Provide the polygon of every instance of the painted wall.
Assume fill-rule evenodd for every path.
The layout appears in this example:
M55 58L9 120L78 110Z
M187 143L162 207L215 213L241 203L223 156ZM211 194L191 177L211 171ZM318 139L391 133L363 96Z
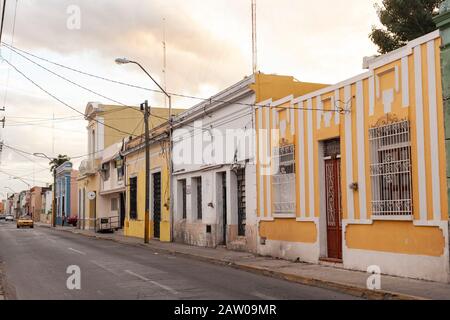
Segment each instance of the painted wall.
M449 273L448 238L448 216L442 96L440 65L440 37L437 31L411 42L405 47L369 62L368 72L343 82L294 99L290 96L272 104L276 109L256 108L256 122L259 129L288 128L284 138L294 143L296 152L296 214L281 216L274 214L273 199L274 191L271 183L273 167L258 162L258 203L259 235L267 241L257 249L260 253L289 259L316 262L327 254L326 233L326 214L324 181L323 140L339 138L341 146L341 194L343 221L343 267L365 271L369 265L379 265L383 273L431 280L448 281ZM370 164L369 129L400 120L408 120L411 128L412 204L412 217L378 217L373 215ZM281 140L267 138L268 144L258 143L258 150L268 147L269 151ZM348 186L356 182L359 187L355 191ZM268 171L269 175L261 174L261 169ZM267 135L265 131L258 131L258 135Z
M126 176L127 186L126 197L127 201L126 206L126 216L124 232L125 236L144 238L145 220L145 149L140 149L138 151L126 156ZM153 173L161 172L161 209L160 238L161 242L171 242L170 225L170 178L168 168L168 143L167 139L163 141L151 144L150 151L150 187L153 183L152 176ZM130 219L130 187L129 189L130 179L137 176L137 219ZM150 237L154 238L154 231L153 212L152 208L153 198L152 188L150 188L150 221L149 223ZM126 145L126 149L139 145L143 141L138 138Z
M226 89L211 99L225 101L230 98L231 102L215 106L199 104L181 115L184 124L175 130L173 135L174 151L174 170L175 174L173 190L175 222L174 234L175 240L193 245L215 247L220 244L225 244L232 249L256 252L257 232L256 205L256 169L255 165L254 102L267 97L278 99L288 94L304 94L325 87L323 84L306 83L295 81L293 77L287 76L267 75L259 73ZM238 237L238 219L236 175L232 166L246 169L245 186L246 208L246 237ZM198 213L196 201L195 178L202 178L202 220L198 219ZM226 241L224 241L224 219L222 195L222 174L226 175ZM186 220L182 216L181 181L186 181L188 192L186 196ZM219 154L225 150L228 151L225 157L219 159L210 157L210 154ZM204 110L203 114L191 116L198 109ZM228 139L235 136L235 143L230 145ZM227 137L226 144L220 144L222 137Z

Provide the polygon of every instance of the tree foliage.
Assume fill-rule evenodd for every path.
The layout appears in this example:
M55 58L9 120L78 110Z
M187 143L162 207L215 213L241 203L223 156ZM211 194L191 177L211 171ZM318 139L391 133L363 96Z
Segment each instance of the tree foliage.
M381 28L372 27L372 31L369 37L379 48L379 53L383 54L399 48L403 46L409 41L433 31L436 27L432 19L438 12L439 5L445 0L383 0L381 6L377 4L375 5L381 24L385 27Z
M53 159L49 162L50 167L50 171L52 172L61 165L68 161L70 161L70 158L66 155L58 155L58 157Z

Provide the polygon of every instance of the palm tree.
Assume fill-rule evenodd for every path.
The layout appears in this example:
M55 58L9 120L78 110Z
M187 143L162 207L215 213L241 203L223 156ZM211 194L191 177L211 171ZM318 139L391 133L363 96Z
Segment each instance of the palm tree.
M58 157L53 159L49 162L50 167L50 171L53 172L57 168L63 164L68 161L70 161L70 158L66 155L58 155Z

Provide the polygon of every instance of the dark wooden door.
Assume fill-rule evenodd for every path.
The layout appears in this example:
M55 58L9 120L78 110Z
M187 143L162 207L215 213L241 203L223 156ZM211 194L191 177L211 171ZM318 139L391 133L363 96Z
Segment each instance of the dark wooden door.
M222 206L223 224L223 228L222 233L223 231L223 243L221 244L226 245L227 243L227 197L226 178L226 173L222 173Z
M325 163L326 208L327 220L327 236L328 258L342 260L342 219L341 200L340 177L340 159L325 160Z
M157 174L153 174L153 210L154 232L154 238L160 239L160 233L161 211L161 173L155 173Z

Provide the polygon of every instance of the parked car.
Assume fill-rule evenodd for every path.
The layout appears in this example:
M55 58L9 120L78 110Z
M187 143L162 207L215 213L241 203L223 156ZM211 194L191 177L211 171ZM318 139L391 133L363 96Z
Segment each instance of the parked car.
M75 217L69 217L67 220L67 222L68 224L73 226L74 227L78 226L77 225L78 220L77 216L73 216Z
M34 223L31 217L29 216L21 216L17 221L17 228L25 227L34 228Z
M12 215L8 215L5 217L5 221L12 221L10 222L14 221L14 216Z
M6 220L6 215L0 215L0 220Z

